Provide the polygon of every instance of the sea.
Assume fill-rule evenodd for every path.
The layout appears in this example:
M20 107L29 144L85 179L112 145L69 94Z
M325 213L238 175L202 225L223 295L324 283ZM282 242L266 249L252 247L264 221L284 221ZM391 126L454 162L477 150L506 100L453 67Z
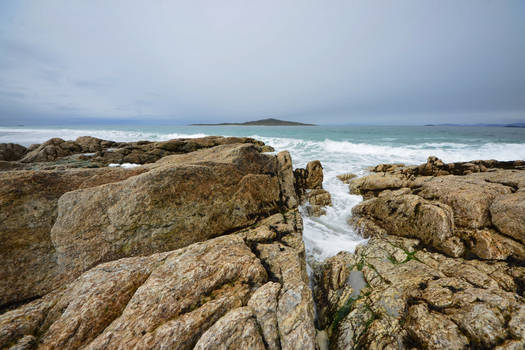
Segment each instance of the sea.
M331 193L333 206L327 208L326 215L316 218L308 216L304 207L300 207L304 223L304 238L308 260L321 261L343 250L353 252L356 246L367 242L347 224L352 208L363 199L359 196L349 194L349 186L336 179L338 174L351 173L361 176L366 175L369 167L382 163L403 163L407 165L424 163L429 156L436 156L446 162L465 161L481 159L513 160L525 158L525 128L492 127L426 126L305 126L298 127L248 126L228 126L120 125L82 126L69 126L37 127L0 127L0 143L14 142L27 146L36 143L41 143L56 136L68 140L87 135L117 141L129 141L146 140L157 141L178 138L191 138L212 135L253 137L273 146L276 151L288 150L292 157L294 168L305 167L308 161L320 160L324 169L323 187Z

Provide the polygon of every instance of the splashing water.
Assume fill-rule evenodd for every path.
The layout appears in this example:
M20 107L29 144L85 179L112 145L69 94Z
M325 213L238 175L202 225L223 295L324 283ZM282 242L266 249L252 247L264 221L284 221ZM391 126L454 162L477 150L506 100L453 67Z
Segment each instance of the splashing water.
M435 155L447 162L495 158L500 160L523 159L525 155L525 144L504 144L488 143L480 146L457 143L423 143L416 145L392 146L329 140L317 141L309 141L293 139L258 137L278 150L288 150L291 154L295 167L305 167L307 162L316 159L320 160L323 166L324 175L323 188L331 193L333 206L326 208L326 215L317 218L306 215L305 207L300 208L304 223L304 231L303 236L308 257L320 261L336 254L341 251L353 252L356 246L366 242L347 222L351 214L351 208L363 200L360 196L349 194L349 186L336 178L338 174L351 173L362 176L368 173L367 168L382 163L396 163L415 164L424 163L429 155Z

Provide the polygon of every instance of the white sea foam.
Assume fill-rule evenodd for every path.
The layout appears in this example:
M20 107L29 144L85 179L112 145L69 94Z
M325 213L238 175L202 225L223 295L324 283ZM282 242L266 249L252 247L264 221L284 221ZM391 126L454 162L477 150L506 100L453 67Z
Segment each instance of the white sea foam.
M124 163L120 164L116 163L111 163L107 166L112 167L119 167L127 169L134 168L140 166L141 166L141 164L131 163Z
M194 138L208 136L203 133L186 134L180 133L160 133L133 131L111 130L83 129L70 129L66 128L54 129L22 128L0 128L0 143L17 143L26 146L36 143L42 143L51 138L57 137L66 140L73 140L78 137L87 135L107 140L122 142L128 142L140 140L161 141L178 138Z
M318 218L308 217L305 212L304 208L301 208L304 224L304 231L303 235L307 252L310 258L321 260L334 255L343 250L353 252L357 245L366 242L363 238L359 236L347 222L351 214L351 208L361 201L361 196L349 195L349 187L336 178L337 175L350 172L360 176L365 175L368 167L383 163L396 163L415 164L424 163L429 156L433 155L442 159L446 162L463 161L478 159L495 159L502 160L525 159L525 144L510 144L487 143L480 146L458 143L426 143L403 146L392 146L329 140L319 141L312 141L288 138L272 138L253 135L252 137L259 139L274 147L277 151L286 150L290 152L295 167L304 167L308 161L316 159L320 160L324 169L324 178L323 187L331 193L333 206L327 208L327 214Z

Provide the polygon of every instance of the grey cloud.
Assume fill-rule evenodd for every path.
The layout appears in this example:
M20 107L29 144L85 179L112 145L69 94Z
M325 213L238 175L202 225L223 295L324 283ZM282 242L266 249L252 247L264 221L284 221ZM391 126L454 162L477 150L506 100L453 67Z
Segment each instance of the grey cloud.
M29 2L2 9L0 16L0 51L7 53L0 60L0 110L41 119L67 117L73 113L81 118L146 118L179 121L240 121L268 116L327 123L414 123L459 121L508 122L525 119L525 3L521 1L494 1L408 0L400 2L375 0L364 1L276 1L254 2L240 1L129 1L123 2L50 0L45 2ZM11 118L6 114L0 114L0 120Z
M75 80L71 82L73 83L72 84L78 87L84 88L95 89L104 89L110 87L112 84L110 82L101 80L95 81L97 80Z

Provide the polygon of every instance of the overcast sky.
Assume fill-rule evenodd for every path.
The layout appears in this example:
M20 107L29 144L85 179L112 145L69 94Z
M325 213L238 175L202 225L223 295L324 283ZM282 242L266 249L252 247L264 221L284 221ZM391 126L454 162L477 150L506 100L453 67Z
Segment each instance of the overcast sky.
M177 123L251 120L269 117L326 124L366 123L371 124L396 124L496 122L525 121L525 1L487 0L469 1L420 0L386 1L363 0L231 1L140 1L2 0L0 4L0 124L57 122L75 120L164 120Z

